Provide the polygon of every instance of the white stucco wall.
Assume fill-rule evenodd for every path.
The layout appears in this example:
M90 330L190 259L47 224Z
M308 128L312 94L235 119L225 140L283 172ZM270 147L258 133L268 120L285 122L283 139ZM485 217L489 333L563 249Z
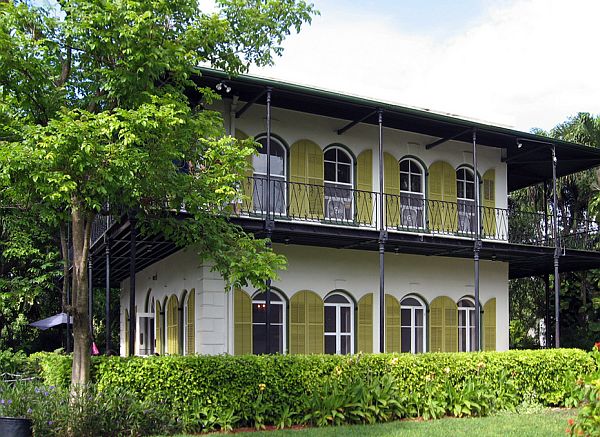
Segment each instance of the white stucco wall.
M180 299L185 290L196 289L196 352L206 354L233 353L233 342L232 293L226 293L224 280L207 265L200 267L197 255L190 249L172 255L138 273L136 277L136 300L138 309L142 308L150 289L150 298L162 300L174 292ZM281 290L288 299L296 292L302 290L311 290L323 297L334 289L344 289L358 301L366 293L374 293L374 348L378 351L379 337L379 303L378 299L379 283L378 252L347 250L276 244L273 250L286 256L288 260L288 269L280 273L280 279L273 282L273 286ZM473 261L468 259L385 254L385 291L399 299L408 294L417 293L429 303L439 295L448 296L456 302L463 296L474 294L473 275ZM497 350L507 350L509 345L508 332L508 264L500 262L481 261L480 286L480 298L482 306L491 297L496 297ZM123 315L129 304L129 282L123 280L121 298L121 334L124 335ZM124 341L122 336L120 353L124 354ZM247 290L251 295L254 290Z

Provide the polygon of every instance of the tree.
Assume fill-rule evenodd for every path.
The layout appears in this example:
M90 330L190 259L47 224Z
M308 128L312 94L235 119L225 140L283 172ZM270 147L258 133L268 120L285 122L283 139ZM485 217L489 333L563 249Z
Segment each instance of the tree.
M316 11L302 0L216 0L216 13L202 13L196 0L60 0L60 10L55 13L20 2L0 3L0 180L0 192L5 202L36 210L47 222L62 225L62 246L65 255L64 223L72 227L72 304L74 344L72 385L88 383L90 342L86 271L92 222L108 202L111 211L135 211L142 232L161 232L180 245L195 245L203 259L213 259L216 268L230 284L244 284L249 281L258 286L282 267L285 260L271 251L264 240L255 239L227 221L228 210L246 166L246 158L256 151L252 140L239 141L225 136L219 114L191 105L187 97L191 89L200 94L203 105L218 97L210 90L198 88L192 80L199 64L208 64L234 74L246 71L251 64L268 65L283 51L280 45L292 28L298 31ZM183 205L189 220L176 217Z

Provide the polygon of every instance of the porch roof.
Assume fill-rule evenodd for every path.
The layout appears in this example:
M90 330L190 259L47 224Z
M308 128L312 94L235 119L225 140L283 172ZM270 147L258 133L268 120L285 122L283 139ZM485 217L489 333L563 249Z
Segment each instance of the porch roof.
M557 173L559 177L582 171L600 165L600 150L595 148L515 130L437 113L314 88L246 75L231 77L220 71L207 68L198 68L197 84L209 87L218 93L215 86L223 81L228 87L222 87L220 92L225 98L236 94L242 102L266 103L265 88L273 87L272 106L297 111L346 120L374 125L378 123L377 109L383 111L383 123L385 127L431 136L432 143L438 140L450 139L470 143L472 139L471 129L477 129L477 144L503 149L502 156L507 165L508 181L508 190L512 191L552 179L551 144L555 146L557 158Z

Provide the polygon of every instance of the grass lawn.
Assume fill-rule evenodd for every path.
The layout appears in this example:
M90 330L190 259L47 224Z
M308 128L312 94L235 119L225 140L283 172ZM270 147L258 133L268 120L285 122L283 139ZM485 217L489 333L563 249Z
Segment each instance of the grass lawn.
M329 437L337 436L362 437L458 437L465 436L489 437L493 436L538 437L564 436L567 425L567 420L576 416L576 410L566 410L540 409L530 413L504 413L482 418L465 418L461 419L451 418L422 422L416 421L402 421L382 424L319 428L292 430L240 433L235 433L236 437L244 436L253 437Z

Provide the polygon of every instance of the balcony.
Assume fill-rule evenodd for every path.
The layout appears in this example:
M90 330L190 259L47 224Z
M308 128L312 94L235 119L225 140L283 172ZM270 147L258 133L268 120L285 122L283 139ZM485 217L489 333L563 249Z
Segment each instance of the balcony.
M272 179L270 183L270 209L272 218L276 221L294 222L370 230L379 230L380 193L359 190L337 185L315 185ZM414 234L475 240L476 206L468 201L454 203L425 199L415 194L383 195L383 228L389 232ZM552 216L537 212L479 206L481 236L482 240L535 246L554 247ZM597 221L577 220L570 217L558 216L559 236L562 248L591 251L596 251L600 242L600 227ZM249 177L242 186L243 195L233 205L233 215L243 218L264 219L267 213L267 178Z

